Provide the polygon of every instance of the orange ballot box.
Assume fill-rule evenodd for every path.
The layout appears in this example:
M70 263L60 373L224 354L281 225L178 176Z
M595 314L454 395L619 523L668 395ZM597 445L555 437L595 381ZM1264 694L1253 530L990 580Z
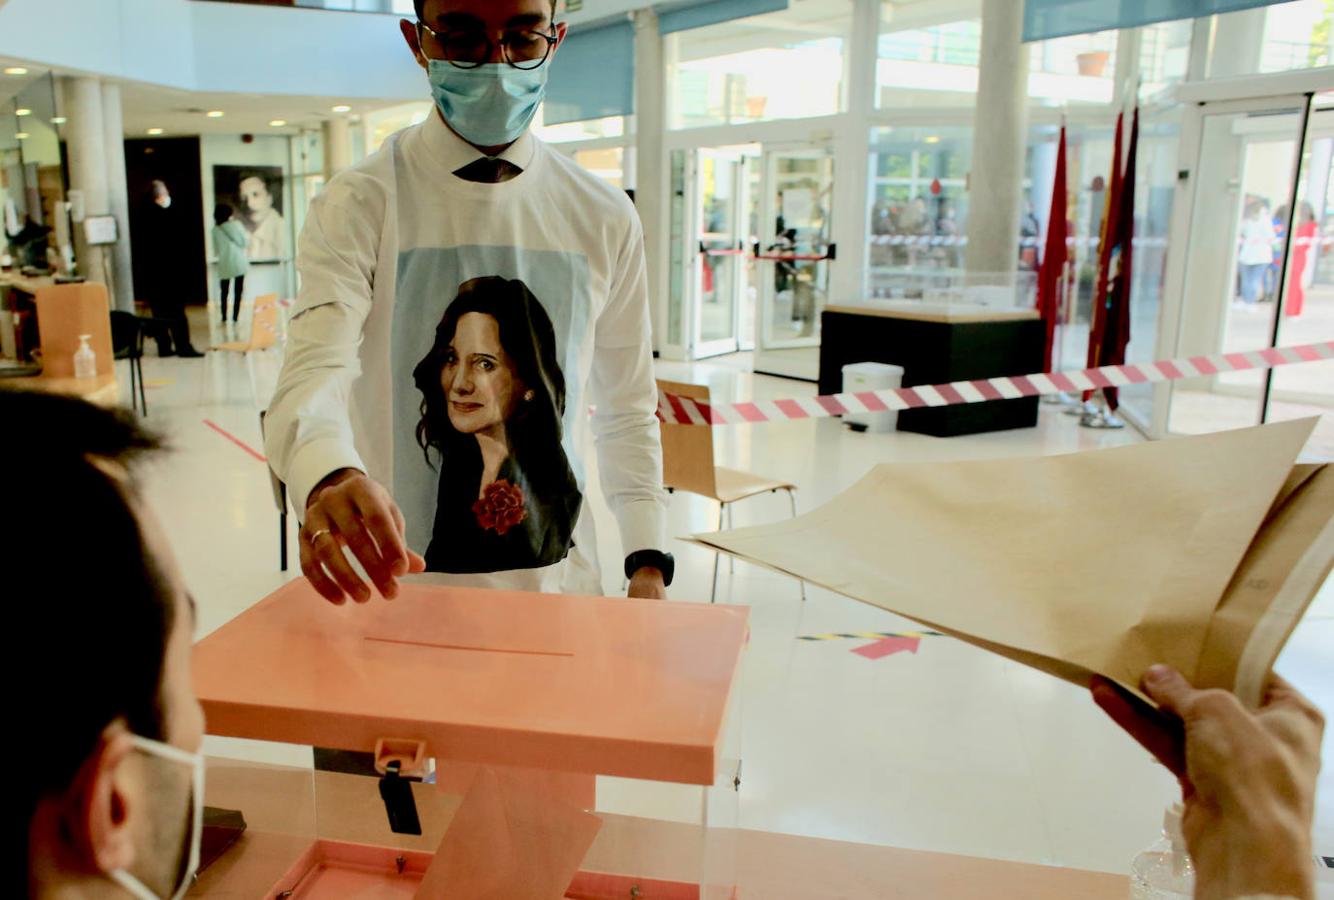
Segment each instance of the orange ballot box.
M374 754L377 777L210 759L205 868L191 895L284 898L418 897L457 900L542 900L638 897L676 900L732 897L733 853L728 843L735 816L736 763L723 761L730 697L748 630L744 608L673 602L531 594L408 584L397 601L332 607L302 579L287 585L200 642L194 652L195 683L213 735ZM660 817L674 820L669 842L652 825Z

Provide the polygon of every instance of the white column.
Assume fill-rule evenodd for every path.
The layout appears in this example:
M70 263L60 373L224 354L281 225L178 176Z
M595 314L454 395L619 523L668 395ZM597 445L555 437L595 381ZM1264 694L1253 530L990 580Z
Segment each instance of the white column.
M326 181L352 164L352 144L350 123L346 117L339 117L324 121L323 126L324 168Z
M979 79L974 122L972 170L969 181L969 204L965 261L968 274L996 273L1003 279L1015 274L1022 202L1022 181L1027 133L1027 102L1028 46L1022 43L1022 4L1009 0L983 0Z
M1208 68L1208 78L1214 78L1243 75L1252 75L1258 72L1262 49L1267 11L1264 7L1216 15Z
M101 86L97 78L69 77L62 79L67 121L65 132L70 172L71 190L82 192L85 214L90 217L109 213L108 168L105 150L105 135ZM102 249L87 246L82 223L75 223L73 229L78 271L91 281L106 283L106 276L102 263Z
M666 131L666 78L663 45L656 12L647 8L634 12L635 47L635 202L644 230L646 262L655 350L665 343L667 331L668 262L669 258L669 191L667 157L664 146Z
M117 219L118 243L104 251L111 257L114 285L111 289L113 308L134 312L134 299L131 236L129 226L129 203L124 142L121 90L118 84L104 82L101 87L108 198L108 211Z
M847 45L845 64L847 91L847 114L842 117L835 136L833 239L837 245L837 260L830 265L830 303L858 302L864 299L868 260L870 119L874 111L877 86L876 81L881 0L855 0L851 38Z

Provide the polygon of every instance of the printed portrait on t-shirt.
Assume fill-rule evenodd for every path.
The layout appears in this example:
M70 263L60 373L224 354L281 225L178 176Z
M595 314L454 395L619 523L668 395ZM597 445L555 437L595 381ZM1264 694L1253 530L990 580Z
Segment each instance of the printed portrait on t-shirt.
M420 415L415 428L416 443L428 464L439 472L434 521L425 555L428 572L470 573L541 567L561 562L568 554L583 499L562 443L567 381L559 360L559 346L551 316L523 280L486 275L461 283L436 326L430 349L416 364L411 377L420 397Z

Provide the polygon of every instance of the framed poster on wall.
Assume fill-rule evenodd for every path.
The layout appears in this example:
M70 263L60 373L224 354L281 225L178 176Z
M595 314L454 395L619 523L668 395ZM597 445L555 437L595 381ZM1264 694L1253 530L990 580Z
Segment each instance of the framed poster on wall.
M283 169L278 166L244 166L214 165L213 170L215 203L230 206L236 219L245 227L249 236L247 255L252 260L285 259L289 254L289 234L283 208Z

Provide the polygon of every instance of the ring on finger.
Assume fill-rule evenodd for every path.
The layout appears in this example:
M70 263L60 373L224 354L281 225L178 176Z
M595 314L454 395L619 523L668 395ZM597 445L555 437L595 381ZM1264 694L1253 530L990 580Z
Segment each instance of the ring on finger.
M315 544L318 539L324 536L332 536L332 530L326 528L324 529L320 529L310 534L308 539L312 546Z

